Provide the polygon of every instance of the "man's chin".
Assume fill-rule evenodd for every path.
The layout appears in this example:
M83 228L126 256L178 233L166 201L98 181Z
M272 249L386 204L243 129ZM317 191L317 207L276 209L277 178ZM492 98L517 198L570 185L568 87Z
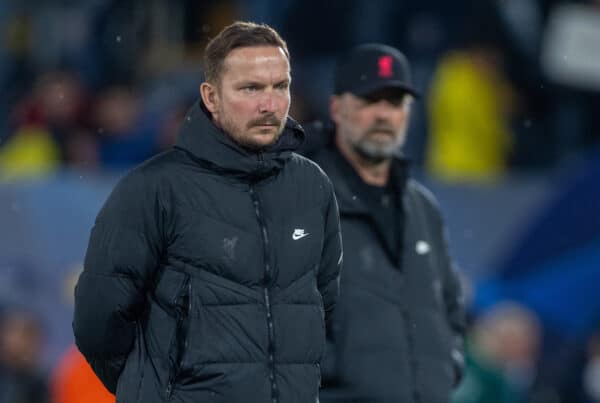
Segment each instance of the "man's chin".
M256 150L260 150L268 147L274 144L280 138L280 133L274 132L269 133L254 133L249 135L243 139L244 146L251 149Z

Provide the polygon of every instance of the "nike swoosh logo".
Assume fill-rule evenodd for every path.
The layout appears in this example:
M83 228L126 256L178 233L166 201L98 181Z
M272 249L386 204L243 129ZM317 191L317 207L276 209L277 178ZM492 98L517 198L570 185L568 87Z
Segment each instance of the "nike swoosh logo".
M307 236L310 234L306 233L304 234L293 234L292 236L293 240L297 240Z
M292 236L293 240L298 240L309 235L309 233L305 233L303 229L297 229L293 232Z

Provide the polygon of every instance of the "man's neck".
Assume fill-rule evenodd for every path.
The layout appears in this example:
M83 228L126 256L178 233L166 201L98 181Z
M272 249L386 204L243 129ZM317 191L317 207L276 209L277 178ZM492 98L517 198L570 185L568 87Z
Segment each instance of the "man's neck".
M336 137L336 144L338 149L365 183L372 186L378 186L383 187L387 185L390 174L391 166L391 159L386 159L379 162L374 162L363 157L353 150L350 145L339 140L339 137Z

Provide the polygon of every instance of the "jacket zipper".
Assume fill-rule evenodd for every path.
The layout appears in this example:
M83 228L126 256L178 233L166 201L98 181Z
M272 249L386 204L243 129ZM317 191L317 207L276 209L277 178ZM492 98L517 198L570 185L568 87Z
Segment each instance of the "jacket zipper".
M176 307L177 315L177 323L175 339L175 343L179 342L178 338L182 336L184 341L183 348L177 350L176 364L175 367L171 369L166 389L166 397L170 400L173 395L173 387L176 381L183 363L184 354L188 346L188 329L190 320L189 319L192 309L192 285L188 275L185 282L178 293L173 302ZM178 299L182 297L182 290L187 289L187 303L184 311L177 305Z
M258 152L257 158L258 160L258 172L261 173L262 173L262 169L264 164L264 157L262 152Z
M412 386L412 391L411 389L412 396L415 402L420 402L420 395L418 390L416 381L418 377L417 370L418 372L418 366L416 358L414 354L415 353L411 353L409 357L410 374L412 378L412 382L410 382ZM402 313L403 320L405 325L406 335L409 351L414 352L414 342L415 344L414 336L412 332L411 319L410 315L405 309Z
M271 387L272 403L278 403L278 391L277 384L275 380L275 370L274 355L275 351L274 334L274 327L273 322L269 288L272 280L272 270L270 262L269 247L269 240L266 225L264 221L259 199L252 186L250 186L249 191L253 204L258 223L261 231L265 269L264 276L264 284L263 293L266 310L266 316L268 332L268 340L269 368L270 372L269 376Z

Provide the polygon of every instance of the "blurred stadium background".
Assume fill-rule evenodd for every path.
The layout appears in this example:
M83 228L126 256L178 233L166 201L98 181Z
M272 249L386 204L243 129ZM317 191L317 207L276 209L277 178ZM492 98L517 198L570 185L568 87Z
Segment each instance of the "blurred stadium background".
M361 42L383 42L396 46L408 55L421 97L416 105L405 153L413 160L414 172L439 198L449 229L452 252L463 276L470 315L469 370L454 399L455 403L497 402L584 403L600 402L600 124L600 1L522 0L334 0L326 1L302 0L0 0L0 403L14 403L8 391L21 381L38 391L38 398L62 403L56 390L57 375L71 344L72 289L82 263L93 218L122 172L174 143L180 119L196 96L202 77L202 51L209 38L235 19L265 22L276 28L288 42L292 58L292 115L302 123L326 118L333 63L341 51Z

